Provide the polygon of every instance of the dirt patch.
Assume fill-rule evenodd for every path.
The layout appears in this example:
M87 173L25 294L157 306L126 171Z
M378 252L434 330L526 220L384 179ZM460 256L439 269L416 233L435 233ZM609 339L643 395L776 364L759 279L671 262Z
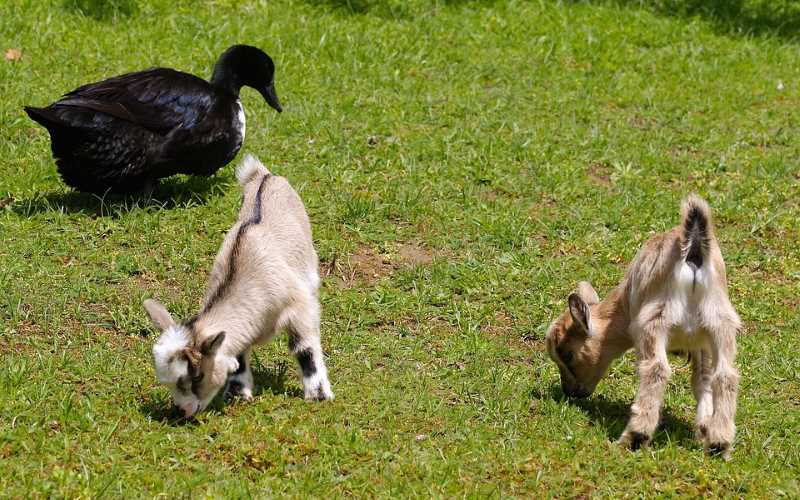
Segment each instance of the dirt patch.
M481 331L492 337L501 338L503 343L513 346L523 352L527 352L532 349L536 349L537 340L532 331L527 331L525 326L520 327L519 322L507 312L503 310L498 310L491 319L481 325Z
M481 330L492 336L508 336L513 330L514 324L514 320L505 310L499 310L495 312L494 317L481 326Z
M400 247L398 253L401 259L404 263L413 267L430 264L433 260L433 253L428 249L412 244L407 244Z
M628 116L627 121L630 126L636 129L641 130L649 130L655 127L656 123L652 118L647 117L639 115L635 115L631 116Z
M392 262L387 257L383 256L369 246L362 245L352 254L342 257L336 255L329 261L321 263L321 273L323 277L333 276L337 277L337 285L341 288L349 288L358 283L374 284L382 278L391 274L393 270Z
M481 193L480 198L484 201L491 203L493 203L498 199L499 195L497 190L491 189L487 189Z
M595 162L590 165L587 170L587 175L590 181L597 185L604 187L612 187L613 183L611 179L611 168L608 162Z
M27 339L35 337L44 338L44 334L39 326L35 323L29 320L25 320L13 327L9 335L0 335L0 353L7 354L28 352L33 349L33 344L26 342L20 342L21 339Z
M432 251L416 244L408 243L400 246L395 250L382 253L373 248L366 245L359 246L355 252L343 257L335 255L329 260L320 263L322 278L333 276L337 277L337 285L341 288L349 288L359 284L373 285L382 279L392 275L396 270L428 265L432 263L435 255Z
M546 193L541 195L540 199L531 204L528 209L528 213L532 216L536 216L542 213L550 213L559 208L559 202L550 194Z
M186 287L173 279L161 280L158 279L150 273L144 272L132 277L133 282L138 290L144 290L153 293L154 296L158 295L169 296L180 296Z

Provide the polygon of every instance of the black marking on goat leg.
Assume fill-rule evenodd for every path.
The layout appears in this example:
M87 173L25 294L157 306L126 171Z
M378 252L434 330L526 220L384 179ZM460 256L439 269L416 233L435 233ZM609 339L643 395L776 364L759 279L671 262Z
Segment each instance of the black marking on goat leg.
M239 375L245 372L247 367L246 366L246 362L244 354L239 354L236 358L238 363L238 367L236 371L232 373L234 374L232 375Z
M242 239L246 231L249 227L260 223L262 219L261 209L262 207L262 193L267 180L272 176L268 174L263 177L256 194L254 205L253 214L251 218L241 223L238 229L228 260L228 269L218 286L212 294L203 309L201 314L209 311L224 295L234 278L235 266L235 259L240 250Z
M718 455L726 451L728 447L728 445L724 443L710 443L708 451L710 455Z
M324 401L325 399L325 394L322 385L320 385L317 389L317 400L320 401Z
M638 450L649 441L649 436L643 433L635 432L631 432L630 449L636 451Z
M308 377L313 376L316 372L316 367L314 363L313 354L311 350L306 349L300 351L296 353L296 357L300 365L303 377Z
M228 383L228 387L226 392L232 395L236 395L240 394L244 387L244 385L241 381L232 379Z

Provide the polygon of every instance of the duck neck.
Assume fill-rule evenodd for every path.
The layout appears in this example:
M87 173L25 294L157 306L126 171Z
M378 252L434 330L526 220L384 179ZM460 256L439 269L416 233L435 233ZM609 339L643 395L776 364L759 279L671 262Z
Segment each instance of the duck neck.
M237 73L233 67L233 61L223 56L216 64L210 81L211 85L224 91L238 98L241 88L243 85Z

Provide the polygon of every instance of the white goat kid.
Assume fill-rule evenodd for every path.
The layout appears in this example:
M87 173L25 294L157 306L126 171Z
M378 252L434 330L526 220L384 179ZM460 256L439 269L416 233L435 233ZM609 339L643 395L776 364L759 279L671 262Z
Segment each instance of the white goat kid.
M271 174L259 161L248 155L237 170L237 177L243 191L243 200L237 223L228 232L214 263L202 309L195 317L182 324L177 324L161 304L151 299L145 301L144 306L154 324L162 333L153 347L156 374L159 381L171 389L175 403L187 418L202 411L226 384L228 392L246 399L252 399L253 383L250 362L251 346L270 340L281 329L288 331L289 349L299 362L306 400L333 400L320 341L320 308L318 300L318 258L313 246L310 223L301 199L285 179Z
M650 239L638 253L622 282L602 301L588 282L580 282L577 291L569 296L567 310L551 325L546 338L548 354L559 367L563 392L570 397L586 397L591 395L600 379L605 375L611 362L633 346L636 352L640 382L628 424L619 442L633 449L648 444L658 424L666 384L671 373L666 353L671 350L688 350L692 360L692 384L696 402L696 432L708 452L729 458L735 434L734 420L739 376L734 366L736 351L736 333L741 327L740 320L728 298L725 266L713 229L709 206L700 198L692 194L682 204L682 225Z

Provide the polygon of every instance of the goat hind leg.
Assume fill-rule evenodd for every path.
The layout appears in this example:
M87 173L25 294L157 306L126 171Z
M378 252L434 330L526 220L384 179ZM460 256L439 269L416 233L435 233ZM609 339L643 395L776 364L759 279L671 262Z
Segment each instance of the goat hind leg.
M697 405L696 410L695 425L698 438L702 438L701 426L706 425L707 420L713 413L713 397L711 387L711 354L707 349L696 349L691 352L692 372L691 382L693 391Z
M735 332L735 327L725 325L712 333L712 357L713 363L711 379L711 389L713 397L713 412L699 428L708 454L721 454L727 461L730 457L735 435L735 417L737 402L739 375L734 365L736 353Z
M295 305L292 310L287 312L287 330L288 334L289 350L296 358L300 367L305 399L319 401L332 400L334 396L329 382L321 344L319 324L319 305L312 301L306 304Z

